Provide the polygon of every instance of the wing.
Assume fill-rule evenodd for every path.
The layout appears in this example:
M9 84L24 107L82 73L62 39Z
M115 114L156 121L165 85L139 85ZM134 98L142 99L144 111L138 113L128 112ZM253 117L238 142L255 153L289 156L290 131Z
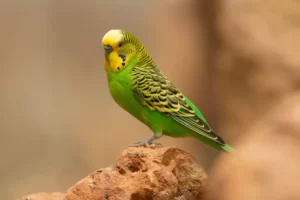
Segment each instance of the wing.
M144 67L137 67L133 68L133 83L134 89L133 91L136 98L139 102L146 106L151 110L155 110L165 114L169 116L179 123L199 134L216 142L220 144L226 144L221 138L216 135L205 121L195 113L195 111L188 104L183 94L177 89L173 85L159 70L157 67L151 66L146 66Z

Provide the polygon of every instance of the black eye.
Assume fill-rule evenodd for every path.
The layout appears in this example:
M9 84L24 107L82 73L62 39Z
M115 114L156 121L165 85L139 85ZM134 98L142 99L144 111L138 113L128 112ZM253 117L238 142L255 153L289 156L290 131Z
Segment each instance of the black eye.
M110 45L105 45L104 48L105 52L108 53L112 52L113 49L112 48Z
M122 45L122 43L118 43L120 44L117 46L121 47Z
M120 67L117 67L117 70L120 70Z

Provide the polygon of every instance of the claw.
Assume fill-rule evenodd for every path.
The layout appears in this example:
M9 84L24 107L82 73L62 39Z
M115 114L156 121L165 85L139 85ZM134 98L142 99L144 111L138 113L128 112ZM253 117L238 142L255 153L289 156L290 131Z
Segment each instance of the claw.
M128 146L131 147L155 147L162 146L161 144L157 143L151 143L155 140L161 137L163 135L153 135L152 137L147 140L146 140L142 142L138 142L134 144Z
M145 147L148 147L152 144L146 141L143 142L138 142L134 144L128 145L131 147L143 147L141 146Z
M159 143L150 143L146 141L143 142L138 142L134 144L129 145L129 147L149 147L151 148L160 147L163 145Z

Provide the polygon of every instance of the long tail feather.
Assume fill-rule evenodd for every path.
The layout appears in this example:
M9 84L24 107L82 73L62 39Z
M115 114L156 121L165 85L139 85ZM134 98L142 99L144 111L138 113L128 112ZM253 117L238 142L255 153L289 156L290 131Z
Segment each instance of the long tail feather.
M236 150L229 145L227 144L222 146L221 145L222 150L226 152L235 152Z
M214 141L203 136L195 132L194 133L190 133L191 136L195 138L212 147L221 151L228 152L235 152L235 149L230 146L231 145L225 144L219 144Z

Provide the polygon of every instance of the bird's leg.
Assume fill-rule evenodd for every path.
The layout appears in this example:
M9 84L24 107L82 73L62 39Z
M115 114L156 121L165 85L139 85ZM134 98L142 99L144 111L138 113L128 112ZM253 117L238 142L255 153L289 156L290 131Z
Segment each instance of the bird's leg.
M155 143L151 143L155 140L163 136L163 134L161 133L157 133L155 134L148 139L144 141L135 143L135 144L129 146L137 147L142 146L148 147L151 146L158 146L161 144Z

